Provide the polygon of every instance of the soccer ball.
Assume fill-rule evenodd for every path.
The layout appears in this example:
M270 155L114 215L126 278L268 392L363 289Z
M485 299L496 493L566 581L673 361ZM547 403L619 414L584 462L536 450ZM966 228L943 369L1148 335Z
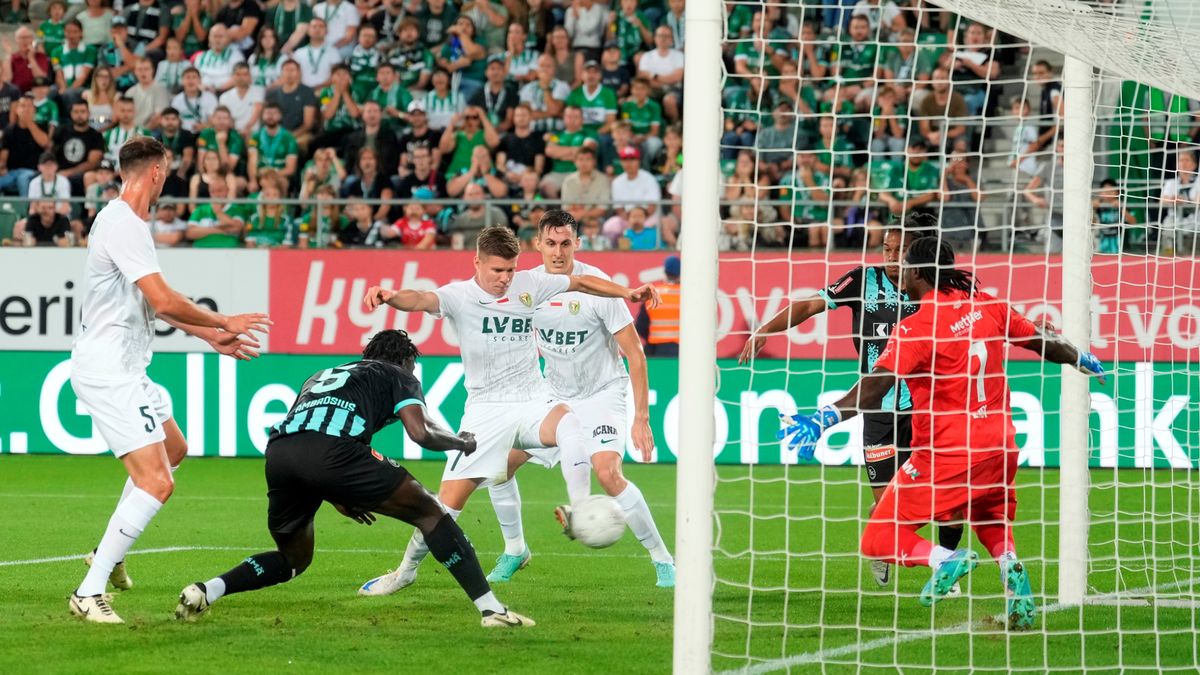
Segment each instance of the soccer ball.
M604 548L612 545L618 541L624 533L626 526L623 513L615 499L606 495L592 495L577 502L571 506L570 535L585 545L592 548Z

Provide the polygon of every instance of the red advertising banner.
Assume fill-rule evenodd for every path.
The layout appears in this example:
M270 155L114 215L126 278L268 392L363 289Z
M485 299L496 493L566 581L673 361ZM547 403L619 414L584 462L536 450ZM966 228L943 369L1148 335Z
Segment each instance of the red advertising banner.
M458 251L271 251L270 310L275 325L270 339L273 353L355 354L378 329L401 328L409 331L425 354L457 355L457 341L449 324L426 315L408 315L386 307L369 314L361 301L369 285L425 290L473 276L473 253ZM1093 265L1093 349L1104 359L1190 362L1200 344L1200 312L1196 290L1200 280L1200 261L1097 256ZM794 299L809 297L857 264L880 264L878 255L833 254L827 258L813 254L728 254L720 257L720 290L718 298L719 357L737 356L751 327L757 326ZM960 267L974 271L984 289L1010 301L1023 314L1061 326L1060 259L1031 255L982 255L960 261ZM842 310L819 315L800 327L768 341L763 357L854 359L849 311ZM665 253L615 252L581 254L580 258L605 270L618 283L633 285L662 279ZM523 254L520 267L529 269L541 263L535 252Z

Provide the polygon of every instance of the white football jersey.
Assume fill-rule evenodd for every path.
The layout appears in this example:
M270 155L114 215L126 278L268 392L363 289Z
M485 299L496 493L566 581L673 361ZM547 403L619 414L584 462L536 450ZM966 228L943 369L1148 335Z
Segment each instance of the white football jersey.
M154 333L154 312L136 284L139 279L160 271L150 227L122 199L114 199L97 214L91 230L85 264L81 331L72 344L72 370L91 374L116 376L143 375L151 359L151 343Z
M534 309L551 298L565 292L571 282L566 275L552 275L542 272L518 271L505 295L497 298L482 290L473 278L445 285L437 289L441 315L452 322L458 337L469 404L473 402L521 402L548 396L539 366L537 348L533 336Z
M628 376L614 334L634 322L625 301L615 298L603 298L579 292L567 292L537 306L534 321L537 344L545 361L545 378L555 400L579 400L618 384L623 388ZM595 267L575 260L573 275L589 275L609 279L607 274ZM544 272L544 266L539 266L534 272Z

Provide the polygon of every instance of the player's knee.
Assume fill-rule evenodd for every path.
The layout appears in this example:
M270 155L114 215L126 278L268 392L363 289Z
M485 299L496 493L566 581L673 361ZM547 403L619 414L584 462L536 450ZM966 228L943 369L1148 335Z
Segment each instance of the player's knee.
M597 462L594 466L597 479L607 494L614 496L624 491L628 484L623 476L619 462Z
M305 553L289 553L285 552L284 556L292 570L293 578L300 576L311 564L313 557L312 552Z
M153 497L161 503L165 503L173 493L174 485L173 479L168 472L163 475L156 475L135 480L135 486Z
M883 526L868 523L863 532L860 543L860 549L862 556L870 558L879 558L883 557L889 552L885 550L884 541L885 535Z

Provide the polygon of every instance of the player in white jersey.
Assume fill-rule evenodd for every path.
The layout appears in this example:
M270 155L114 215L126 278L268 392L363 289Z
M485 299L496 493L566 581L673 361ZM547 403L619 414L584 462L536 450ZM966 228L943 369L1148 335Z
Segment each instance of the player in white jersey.
M130 476L101 541L89 558L90 570L68 602L72 613L94 623L122 623L104 595L107 580L123 591L132 585L123 566L123 557L173 491L172 471L186 455L187 445L166 401L145 372L150 361L155 316L209 343L218 352L240 359L255 358L259 345L252 332L266 333L270 322L265 313L227 316L201 308L165 284L158 262L148 220L169 172L164 145L151 137L136 137L124 143L119 152L123 185L120 197L108 203L97 215L89 239L85 270L81 330L72 347L71 386L111 450L122 462Z
M569 455L567 449L515 449L510 452L510 476L529 459L549 467L560 461L572 505L590 494L590 465L605 492L618 502L632 531L648 551L656 571L656 585L665 588L674 587L675 563L657 528L641 490L622 475L622 464L627 430L632 432L633 444L645 462L651 461L654 442L649 423L649 391L646 359L627 304L618 299L597 298L570 292L537 306L534 318L534 333L545 364L545 378L555 400L565 404L580 417L587 442L582 455ZM568 212L550 209L541 218L536 243L544 264L535 270L557 275L590 275L608 279L606 273L574 258L579 243L577 222ZM516 478L489 488L508 552L525 549ZM572 537L569 505L555 509L565 534ZM634 410L632 429L626 414L626 392L632 377ZM621 356L621 351L629 361L628 372Z
M655 290L648 284L633 291L597 277L556 275L516 270L520 247L517 237L506 227L484 229L478 238L474 278L441 286L435 291L390 290L372 286L364 301L371 311L384 304L406 312L422 311L451 321L459 338L467 398L460 428L475 435L478 447L474 454L449 453L439 490L439 500L450 515L457 518L474 490L508 480L508 455L511 448L562 447L573 449L571 456L586 454L582 421L564 405L554 403L541 375L533 332L534 310L549 299L572 290L593 295L656 302ZM399 570L367 582L359 590L360 595L384 595L411 584L427 550L418 532L413 535ZM503 554L489 580L511 568L507 576L527 564L531 556L528 548L513 555Z

